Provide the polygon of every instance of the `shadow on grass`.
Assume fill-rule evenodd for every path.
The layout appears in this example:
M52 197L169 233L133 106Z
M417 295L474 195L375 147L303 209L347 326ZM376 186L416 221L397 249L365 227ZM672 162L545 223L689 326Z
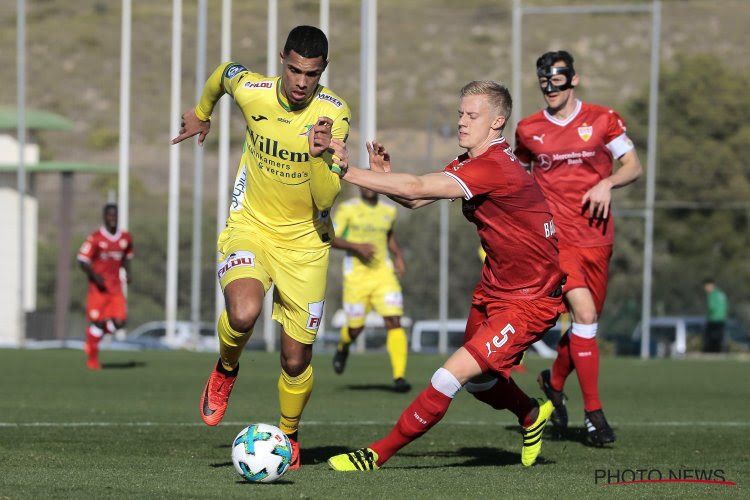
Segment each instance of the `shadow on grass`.
M596 448L603 448L605 449L612 448L612 445L595 445L588 441L586 429L582 426L569 427L565 429L560 429L553 426L548 426L544 433L544 440L554 442L564 442L564 441L576 443L589 447ZM519 426L509 425L504 427L507 430L520 432Z
M358 384L356 385L350 385L346 386L348 390L359 391L381 391L395 393L393 384Z
M242 480L235 481L238 484L244 484L249 486L251 485L254 487L261 487L265 486L269 487L272 485L292 485L296 482L287 480L281 479L276 481L267 483L259 482L253 482Z
M313 465L326 462L332 456L347 452L352 451L352 447L341 446L337 446L323 446L307 448L303 447L301 449L300 461L301 465Z
M120 369L141 368L146 366L146 363L141 361L128 361L126 362L114 362L102 363L102 369Z
M401 453L397 456L418 458L429 457L452 458L464 458L465 460L460 462L448 464L440 464L425 466L409 466L397 467L385 466L389 468L408 469L430 469L450 467L498 466L515 466L521 464L521 458L520 453L489 447L464 447L453 451L437 452L433 452L425 454L409 453ZM555 461L545 459L541 456L537 458L536 465L543 465L554 464Z

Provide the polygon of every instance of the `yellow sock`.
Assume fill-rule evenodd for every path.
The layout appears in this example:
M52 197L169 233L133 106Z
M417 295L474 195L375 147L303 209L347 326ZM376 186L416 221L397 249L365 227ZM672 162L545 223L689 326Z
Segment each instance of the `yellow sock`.
M560 318L561 330L561 336L565 334L570 327L571 325L570 317L569 313L563 313Z
M386 346L390 357L394 379L403 378L406 370L408 350L408 343L406 333L404 329L400 328L391 329L387 331L387 339Z
M338 351L344 351L348 348L352 341L349 335L349 330L347 325L341 328L340 333L340 341L338 345Z
M282 370L278 383L278 387L281 415L279 427L285 434L292 434L297 431L300 419L303 411L312 392L314 378L311 364L303 373L296 377L292 377Z
M224 309L217 323L217 328L220 344L220 355L223 367L231 372L238 364L240 356L245 345L252 335L252 330L244 333L235 331L229 324L227 312Z

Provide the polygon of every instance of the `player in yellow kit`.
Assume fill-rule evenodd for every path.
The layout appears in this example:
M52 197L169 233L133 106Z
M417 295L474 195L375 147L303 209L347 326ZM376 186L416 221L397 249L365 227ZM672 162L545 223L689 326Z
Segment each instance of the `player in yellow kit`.
M343 301L348 323L342 329L340 342L333 360L334 371L339 374L343 373L351 344L364 329L365 317L372 307L383 318L387 332L386 348L390 356L395 392L408 392L411 387L405 379L408 348L407 336L400 323L400 318L403 314L403 304L402 293L398 278L402 278L406 270L404 260L393 232L393 227L396 217L396 205L380 201L377 193L365 188L360 188L360 196L341 203L333 215L337 234L332 247L347 251L343 264Z
M321 144L321 137L346 139L349 131L350 110L342 99L318 83L327 63L328 42L322 31L312 26L298 26L291 31L281 54L282 77L267 77L250 71L238 63L222 63L206 81L201 99L196 108L183 114L183 125L173 144L198 134L201 144L210 130L210 117L216 103L224 93L232 97L243 113L247 126L245 143L233 190L230 211L225 230L219 235L217 275L223 290L226 307L218 322L220 357L201 395L199 412L206 425L217 425L222 418L239 368L239 358L261 312L265 293L274 283L273 318L281 324L281 372L278 383L281 416L279 426L290 438L293 447L291 468L299 468L298 423L313 388L312 347L322 317L330 246L335 234L328 214L341 186L333 158Z

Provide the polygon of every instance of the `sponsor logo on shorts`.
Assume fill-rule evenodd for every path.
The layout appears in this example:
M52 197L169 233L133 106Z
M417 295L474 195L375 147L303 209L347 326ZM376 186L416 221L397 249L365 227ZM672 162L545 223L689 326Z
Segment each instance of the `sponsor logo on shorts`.
M348 318L361 318L365 316L365 308L364 304L360 303L348 303L344 305L344 310Z
M224 274L234 267L243 266L255 267L255 254L249 251L238 251L232 253L217 265L217 275L218 279L222 278Z
M311 303L308 304L308 316L306 328L310 330L314 330L317 331L321 323L322 314L325 300L317 302Z
M390 307L402 307L403 303L403 298L401 292L392 292L384 294L384 302L385 306Z

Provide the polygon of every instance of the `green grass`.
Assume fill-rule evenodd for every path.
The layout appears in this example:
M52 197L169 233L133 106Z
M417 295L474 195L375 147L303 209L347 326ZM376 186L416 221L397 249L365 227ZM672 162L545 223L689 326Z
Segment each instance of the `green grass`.
M216 356L181 352L103 352L104 371L86 372L80 350L0 350L2 377L0 388L0 498L237 498L245 495L266 498L411 498L670 497L674 498L743 497L750 495L750 424L747 419L750 364L742 361L700 360L642 362L636 359L605 358L602 362L602 393L608 417L617 432L618 442L608 449L586 447L575 433L566 439L546 439L538 464L529 470L520 465L520 438L511 413L492 410L461 392L442 422L391 460L381 472L362 474L345 474L330 472L325 461L330 455L367 444L383 436L442 361L439 356L411 355L408 376L416 388L406 396L386 390L390 382L388 362L384 355L353 355L343 377L332 374L330 354L315 353L316 385L301 426L302 469L287 473L279 483L266 485L247 484L235 473L230 460L230 441L244 425L254 422L278 423L278 355L249 351L242 358L242 368L224 423L213 429L201 424L198 414L199 395ZM612 485L595 484L596 469L633 470L723 469L725 479L738 486L685 483ZM580 430L583 413L575 376L568 386L571 425ZM536 358L529 360L529 372L514 377L531 394L538 394L534 375L550 362Z

